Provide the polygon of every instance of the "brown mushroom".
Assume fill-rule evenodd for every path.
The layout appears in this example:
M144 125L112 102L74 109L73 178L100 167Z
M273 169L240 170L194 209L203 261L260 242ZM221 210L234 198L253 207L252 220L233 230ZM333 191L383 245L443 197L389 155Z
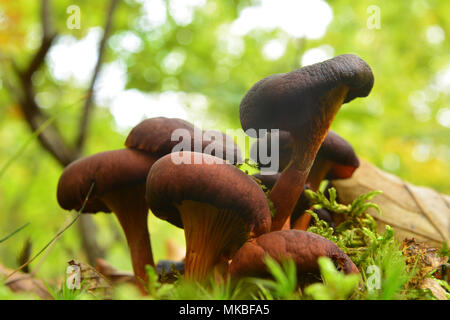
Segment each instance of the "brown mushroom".
M308 183L311 189L315 191L319 190L320 183L325 179L331 180L332 179L347 179L351 177L353 173L359 166L359 160L352 147L349 142L344 139L334 132L333 131L329 131L317 154L310 172L308 176Z
M316 275L319 273L318 258L323 256L328 257L347 274L352 273L359 273L358 269L348 256L333 242L313 233L299 230L282 230L264 234L244 244L235 254L229 267L229 271L232 278L252 276L265 277L269 275L264 260L267 255L279 262L285 259L293 259L296 266L299 282L311 275Z
M59 180L57 191L57 198L61 207L68 210L80 210L87 196L92 184L94 184L92 192L83 209L83 213L114 212L119 221L125 234L130 251L133 268L137 282L141 290L145 292L143 283L147 278L145 266L150 265L154 267L154 263L147 224L148 207L145 201L145 183L149 169L158 158L137 150L122 149L98 153L75 161L65 168Z
M308 176L307 182L311 189L317 190L320 184L323 179L346 179L351 177L353 173L359 166L359 160L350 143L333 131L329 130L317 153L317 154ZM289 132L283 131L279 131L277 135L279 143L279 172L283 171L288 165L292 155L291 138ZM268 147L268 153L272 153L270 141L273 134L268 134L254 142L251 148L250 155L253 160L255 160L260 168L264 168L270 165L267 163L262 163L259 154L258 145L261 143L266 143Z
M143 151L148 152L154 155L161 157L171 152L176 145L180 142L180 139L172 139L172 133L178 129L185 129L189 134L189 138L193 139L195 127L190 123L182 119L174 118L157 117L155 118L151 118L144 120L131 130L125 142L126 147Z
M256 182L237 168L214 156L192 152L180 152L182 159L189 159L189 163L175 164L172 160L172 154L159 159L153 166L148 175L146 197L149 207L156 216L184 229L186 241L185 278L191 280L204 280L217 265L227 266L227 262L237 249L249 238L269 231L271 220L269 205L264 193ZM195 156L202 161L195 161Z
M203 131L196 127L192 124L182 119L174 118L157 117L146 119L132 129L127 138L125 144L129 148L138 149L161 157L174 151L193 151L207 153L227 160L231 163L241 162L241 151L239 147L232 138L219 131L213 130L209 130ZM177 144L184 149L180 150L176 149Z
M252 134L251 129L257 130L264 129L268 130L273 129L285 130L291 134L293 151L290 163L283 171L270 193L270 197L276 209L276 215L272 222L272 230L280 230L291 214L301 193L319 148L326 135L333 120L341 105L359 97L367 96L370 92L374 81L372 71L366 62L357 56L346 54L284 74L273 75L258 81L247 93L240 104L240 118L242 127L247 133Z
M330 130L324 140L320 147L310 171L306 182L305 187L317 192L321 182L325 179L348 179L359 166L359 160L352 147L348 142L333 131ZM310 214L303 214L309 207L309 202L302 190L302 192L292 213L282 229L288 229L289 224L293 228L301 230L306 230L309 225L311 218ZM279 144L280 170L284 169L288 163L285 159L290 159L292 151L290 135L288 132L280 131L279 136ZM278 173L269 175L258 174L254 176L264 182L267 182L266 186L271 190L280 174ZM252 150L257 150L257 146L260 138L252 146ZM266 143L269 145L270 136L268 135L261 139L266 139ZM259 158L254 158L260 165ZM258 151L253 151L255 155Z
M348 142L333 131L329 131L317 154L307 179L307 186L314 191L318 190L321 182L325 179L347 179L351 177L353 173L359 166L359 160L352 147ZM299 200L290 218L292 227L302 230L306 230L309 225L312 216L303 212L310 207L306 198L301 201Z

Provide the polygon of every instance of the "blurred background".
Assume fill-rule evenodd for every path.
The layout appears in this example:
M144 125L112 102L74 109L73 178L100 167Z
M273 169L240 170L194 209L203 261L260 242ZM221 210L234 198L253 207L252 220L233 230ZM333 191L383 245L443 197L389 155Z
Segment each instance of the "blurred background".
M28 256L42 248L75 214L60 209L56 200L56 185L64 166L78 157L122 147L129 130L145 118L159 116L184 118L205 129L240 129L239 104L246 91L258 80L271 74L286 72L345 53L355 53L367 61L375 74L375 85L370 95L342 107L331 127L354 146L357 154L383 169L415 184L428 186L444 193L450 194L450 2L445 0L380 1L320 0L233 0L128 0L74 1L0 0L0 239L29 221L28 227L0 245L0 263L14 269L20 264L19 256ZM30 266L40 277L54 279L64 277L67 261L73 259L93 264L94 256L102 256L118 269L132 270L125 240L115 216L99 213L76 223L42 256ZM183 232L150 215L149 224L155 259L179 259L183 257Z

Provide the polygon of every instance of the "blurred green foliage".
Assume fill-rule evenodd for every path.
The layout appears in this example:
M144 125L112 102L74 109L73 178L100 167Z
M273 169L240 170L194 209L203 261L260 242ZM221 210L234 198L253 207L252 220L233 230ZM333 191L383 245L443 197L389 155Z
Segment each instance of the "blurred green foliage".
M328 1L334 16L324 36L318 39L296 38L280 28L254 30L241 37L232 36L228 28L247 6L258 6L258 1L205 0L193 13L191 21L181 22L174 18L173 0L160 1L166 15L163 24L145 24L143 1L125 0L120 2L114 17L114 25L105 54L105 65L119 63L125 70L126 89L136 89L145 93L157 93L171 91L200 95L206 98L207 109L197 108L195 103L187 103L186 109L190 119L208 119L217 129L240 128L238 107L241 99L254 82L271 74L290 71L301 66L302 57L312 48L332 48L332 55L355 53L367 61L375 74L375 85L369 97L344 105L331 127L351 143L358 154L380 167L416 184L428 186L445 193L450 193L450 79L450 2L445 0L384 1L360 1L340 0ZM17 267L17 257L27 238L31 239L34 251L42 248L72 215L58 207L56 200L56 187L62 168L35 140L22 152L0 179L0 239L30 221L28 227L0 246L0 262L12 268ZM9 62L12 57L20 68L28 63L40 42L40 1L30 0L9 1L0 0L0 123L0 166L4 165L27 140L31 134L8 84L16 85L18 81ZM88 82L81 83L72 77L61 80L55 77L49 57L32 79L41 105L50 116L59 113L56 122L68 144L74 143L79 118ZM53 22L59 35L57 45L65 41L85 38L93 29L104 25L108 1L76 1L81 10L81 29L67 29L67 8L73 0L52 1ZM121 147L130 128L119 127L108 105L97 104L92 119L85 155ZM30 268L39 267L39 276L63 280L67 261L75 257L83 261L77 229L71 227L56 243L41 266L37 260ZM107 250L107 260L118 269L131 269L125 240L113 215L97 214L94 218L99 227L99 241ZM183 232L151 215L149 221L152 243L156 260L168 257L167 240L183 245ZM276 60L263 55L263 47L274 38L285 45L284 53ZM369 29L366 23L371 14L367 10L372 4L380 8L380 29ZM121 42L124 36L131 34L139 39L139 49L130 51ZM164 110L167 105L148 105L149 109Z

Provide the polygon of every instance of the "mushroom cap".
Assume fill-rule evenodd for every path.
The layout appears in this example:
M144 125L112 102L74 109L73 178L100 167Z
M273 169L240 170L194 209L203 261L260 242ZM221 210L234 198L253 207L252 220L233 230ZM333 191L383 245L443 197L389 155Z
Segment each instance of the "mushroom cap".
M329 130L317 153L316 158L322 158L332 162L332 166L326 177L328 179L346 179L351 177L353 173L359 166L359 160L350 143L333 131ZM289 132L285 131L279 131L279 143L280 171L284 170L290 160L292 152L292 146ZM260 163L257 154L257 140L252 146L250 154L252 158L257 162ZM269 132L266 136L258 139L267 139L268 148L270 151L270 135Z
M321 157L333 162L332 168L327 175L327 179L346 179L351 177L353 173L359 166L359 160L350 143L334 132L330 130L323 142L318 152L316 157Z
M68 165L64 170L59 180L57 190L57 200L61 207L67 210L79 210L82 206L93 182L94 184L93 190L84 208L83 213L109 212L111 211L101 199L102 196L112 191L129 186L133 186L137 184L144 184L149 170L157 158L138 150L128 149L122 149L98 153L75 161Z
M247 92L240 105L240 119L243 130L254 129L278 129L293 132L298 128L311 122L316 116L318 102L332 90L342 85L349 88L343 102L346 103L358 97L366 97L370 92L374 82L373 74L368 64L356 55L346 54L337 56L328 60L301 68L288 73L272 75L259 81Z
M356 273L359 271L351 260L335 243L316 234L304 231L291 229L291 230L274 231L260 236L244 244L235 254L230 265L230 271L232 276L237 276L262 275L267 274L267 269L264 262L264 258L266 254L279 262L283 259L288 258L292 258L296 265L298 274L315 273L319 271L317 261L319 257L324 256L328 257L340 265L345 273Z
M204 140L203 143L203 153L205 153L205 149L211 142L215 147L214 152L211 153L211 155L222 158L227 160L231 163L242 163L242 153L240 148L234 141L233 137L226 135L226 134L216 130L204 130L203 133ZM216 151L222 149L222 155L220 156Z
M209 204L219 209L231 210L239 214L249 230L257 235L270 231L271 221L270 210L266 196L256 181L237 168L214 156L193 152L179 152L180 156L187 157L192 160L190 164L183 163L177 164L172 161L171 155L167 155L156 161L149 173L147 179L146 200L153 213L158 217L179 227L183 226L176 204L181 204L185 199ZM202 164L194 163L194 157L201 160Z
M171 138L172 133L177 129L187 129L193 138L195 126L184 120L176 118L157 117L155 118L151 118L144 120L132 129L125 142L125 147L142 150L158 156L162 156L171 152L175 145L176 145L181 141L172 141Z
M317 215L320 220L326 221L331 228L335 229L335 222L334 222L331 214L328 210L324 208L319 208L321 209L313 209L313 210Z
M157 156L161 157L172 152L174 147L184 139L181 137L177 140L172 140L172 133L177 129L185 129L189 134L191 139L190 144L192 149L184 151L193 151L195 146L194 141L196 137L194 133L196 129L201 133L202 139L201 150L194 151L203 152L208 145L213 143L215 147L212 154L216 156L217 150L223 149L221 158L228 159L233 163L241 162L241 151L239 147L232 138L219 131L213 130L202 131L187 121L181 119L175 118L155 117L144 120L131 130L125 142L125 146L129 148L137 149L148 152ZM203 139L205 133L212 135L215 138Z

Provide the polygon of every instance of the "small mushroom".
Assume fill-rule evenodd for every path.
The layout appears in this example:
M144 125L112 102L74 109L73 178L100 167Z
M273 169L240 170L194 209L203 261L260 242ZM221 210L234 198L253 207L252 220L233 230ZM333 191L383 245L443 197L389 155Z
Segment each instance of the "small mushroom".
M218 157L227 161L232 164L242 163L241 149L235 142L233 138L219 131L215 130L204 130L203 133L203 138L204 144L203 153L209 154Z
M334 222L331 214L327 209L323 208L318 208L320 209L315 209L313 210L317 215L319 219L324 221L328 223L328 224L331 228L335 229L335 222Z
M195 127L190 123L182 119L174 118L157 117L155 118L151 118L144 120L131 130L125 142L125 146L128 148L136 149L147 152L160 157L170 153L173 149L180 141L172 139L172 134L175 130L180 129L186 130L189 134L189 138L193 139Z
M314 191L318 190L321 182L325 179L347 179L351 177L353 173L359 166L359 160L352 147L348 142L333 131L329 131L317 154L307 179L307 186ZM309 225L312 216L303 212L309 208L309 203L304 198L302 202L299 200L290 218L292 226L301 230L305 230Z
M210 155L191 152L180 152L182 157L192 159L190 163L174 164L170 154L158 160L153 166L148 175L146 196L147 202L152 212L158 217L184 229L186 242L185 277L190 280L203 280L214 270L215 266L222 267L227 266L227 262L237 249L248 239L266 232L270 231L271 216L266 196L257 183L242 171L220 159ZM200 158L201 162L193 160L196 157Z
M272 75L257 82L247 93L241 102L240 109L240 119L243 130L251 134L253 130L267 129L276 129L288 131L291 135L292 143L292 156L288 166L284 170L270 193L270 197L276 209L276 215L272 222L272 231L281 229L291 214L301 193L319 148L326 135L335 116L342 104L349 102L358 97L365 97L370 93L374 80L372 72L367 63L356 55L346 54L315 64L304 67L285 74Z
M349 142L344 139L334 132L333 131L329 131L317 154L312 167L308 176L308 184L312 190L317 191L321 182L325 179L331 180L332 179L347 179L351 177L353 173L359 166L359 162L358 158Z
M317 192L321 182L325 179L348 179L359 166L359 160L352 147L348 142L333 131L330 130L327 134L317 153L307 179L305 187ZM309 208L309 202L302 190L302 192L290 217L283 228L287 228L289 224L295 229L306 230L309 225L311 216L303 212ZM290 136L288 132L280 131L279 138L279 144L280 170L283 170L287 165L286 159L290 159L292 151L290 144ZM277 173L272 175L265 175L259 174L255 175L259 180L267 182L266 186L271 190L281 174ZM252 150L257 149L258 140L252 146ZM269 133L263 139L267 139L267 144L270 139Z
M137 282L141 290L145 292L142 282L148 278L145 269L146 264L154 267L154 263L147 224L148 209L145 199L145 183L148 172L157 158L137 150L122 149L98 153L75 161L67 166L60 177L57 189L57 199L61 207L67 210L80 210L93 183L94 185L92 192L83 209L83 213L114 212L119 221L125 234L130 251L133 268Z
M156 266L156 270L159 276L161 277L163 276L170 279L175 277L176 273L181 274L183 275L185 266L184 261L159 260Z
M178 144L182 142L186 143L186 147L183 151L194 151L206 153L228 160L231 163L241 162L241 151L239 147L232 138L219 131L213 130L209 130L203 131L196 127L192 124L182 119L174 118L157 117L146 119L132 129L127 138L125 143L126 147L141 150L161 157L174 151L181 151L174 149Z
M260 236L245 243L235 254L229 267L229 271L232 278L251 276L265 277L269 274L264 261L265 256L267 255L280 262L284 259L292 258L296 266L300 281L311 274L316 275L319 273L318 258L323 256L328 257L347 274L354 273L359 273L358 269L348 256L333 242L313 233L299 230L282 230L268 233Z

